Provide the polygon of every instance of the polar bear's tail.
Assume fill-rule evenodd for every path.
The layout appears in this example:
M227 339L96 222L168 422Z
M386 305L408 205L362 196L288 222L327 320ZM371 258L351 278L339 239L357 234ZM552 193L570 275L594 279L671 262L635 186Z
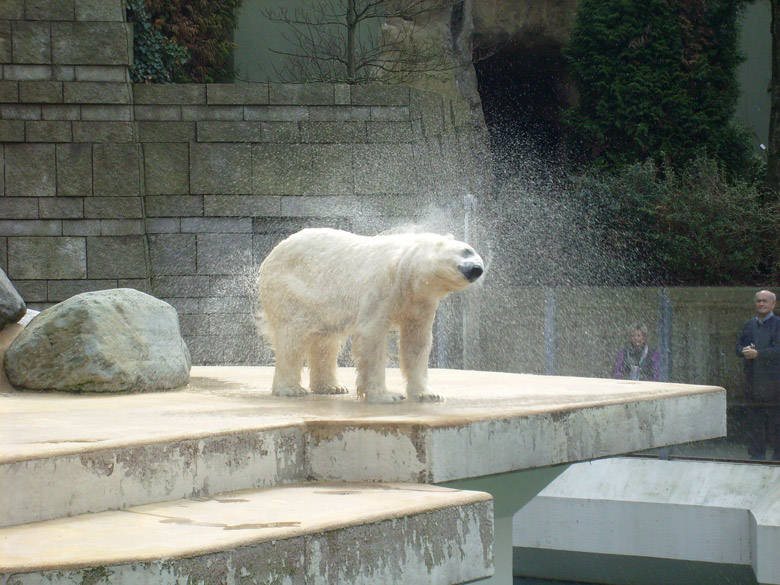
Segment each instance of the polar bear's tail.
M254 321L254 325L256 336L267 337L269 333L268 328L267 321L265 318L265 314L260 305L256 302L253 308Z
M254 318L254 327L256 335L268 339L270 333L267 319L260 300L259 291L260 278L258 276L255 280L251 296L252 302L252 310Z
M255 296L254 299L253 306L254 326L256 335L262 337L267 340L272 342L272 335L273 333L265 312L262 307L259 297Z

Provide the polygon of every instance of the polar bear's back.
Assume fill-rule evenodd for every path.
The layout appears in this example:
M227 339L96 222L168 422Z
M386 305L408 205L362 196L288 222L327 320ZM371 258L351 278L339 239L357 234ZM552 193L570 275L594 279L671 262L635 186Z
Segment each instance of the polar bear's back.
M385 274L403 255L405 248L397 236L362 236L343 231L327 228L309 228L293 234L275 247L262 264L260 270L260 278L272 274L274 279L286 275L293 275L306 279L310 285L328 283L331 287L335 286L334 280L339 278L354 282L364 277L375 279L378 273Z
M287 238L274 248L261 265L258 280L258 298L265 314L282 315L288 320L294 314L298 318L316 322L324 319L329 322L319 324L326 328L339 322L351 321L365 304L371 302L371 297L386 294L395 286L400 262L411 247L404 244L405 238L396 236L362 236L328 228L304 229Z

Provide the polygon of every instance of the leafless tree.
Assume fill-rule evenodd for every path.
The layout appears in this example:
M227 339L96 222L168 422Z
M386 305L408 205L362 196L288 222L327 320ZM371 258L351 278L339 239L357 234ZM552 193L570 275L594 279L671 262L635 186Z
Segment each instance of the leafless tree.
M272 51L286 57L284 65L275 71L282 82L340 82L352 84L372 82L407 83L424 74L454 68L448 55L447 32L436 17L447 16L453 5L463 0L315 0L306 6L267 8L261 12L268 20L289 26L283 37L291 49Z

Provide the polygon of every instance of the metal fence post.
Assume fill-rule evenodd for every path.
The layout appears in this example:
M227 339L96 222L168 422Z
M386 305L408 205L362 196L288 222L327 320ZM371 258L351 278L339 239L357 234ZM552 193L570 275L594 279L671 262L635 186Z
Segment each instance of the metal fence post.
M660 370L659 375L660 381L668 382L672 370L671 357L672 332L673 312L673 306L665 288L662 288L659 294L659 340Z
M554 289L550 289L548 293L545 297L544 340L545 338L545 373L548 375L555 375L557 370L556 363L556 324L557 304Z

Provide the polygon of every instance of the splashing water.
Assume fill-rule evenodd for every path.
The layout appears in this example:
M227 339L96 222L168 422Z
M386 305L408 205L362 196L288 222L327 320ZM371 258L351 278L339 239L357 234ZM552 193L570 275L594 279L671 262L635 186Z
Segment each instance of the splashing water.
M572 286L610 286L624 284L632 269L629 261L608 256L602 243L609 234L592 220L588 212L572 194L573 188L562 169L549 159L543 159L514 136L504 144L493 144L493 154L480 166L493 169L492 186L482 192L464 193L462 184L453 184L449 192L438 185L438 192L422 192L407 205L401 205L392 213L378 203L373 207L369 197L361 207L345 217L313 218L280 218L268 221L268 229L254 234L259 243L254 245L254 271L238 277L235 286L242 289L250 300L255 296L255 270L272 247L286 236L304 227L333 227L367 235L382 233L419 232L449 233L473 245L485 261L486 273L476 286L447 298L440 304L434 328L433 366L552 373L556 370L549 343L550 325L556 322L543 307L555 306L558 319L569 314L571 300L563 291ZM592 347L605 330L621 331L632 303L615 298L603 300L617 308L609 314L596 308L601 323L586 326L578 335ZM530 334L538 337L538 342L521 351L519 340ZM270 363L270 350L259 340L261 363ZM391 364L397 364L395 340L391 342ZM347 346L340 361L344 365L350 364ZM454 155L443 160L458 161ZM453 167L452 176L462 171Z

